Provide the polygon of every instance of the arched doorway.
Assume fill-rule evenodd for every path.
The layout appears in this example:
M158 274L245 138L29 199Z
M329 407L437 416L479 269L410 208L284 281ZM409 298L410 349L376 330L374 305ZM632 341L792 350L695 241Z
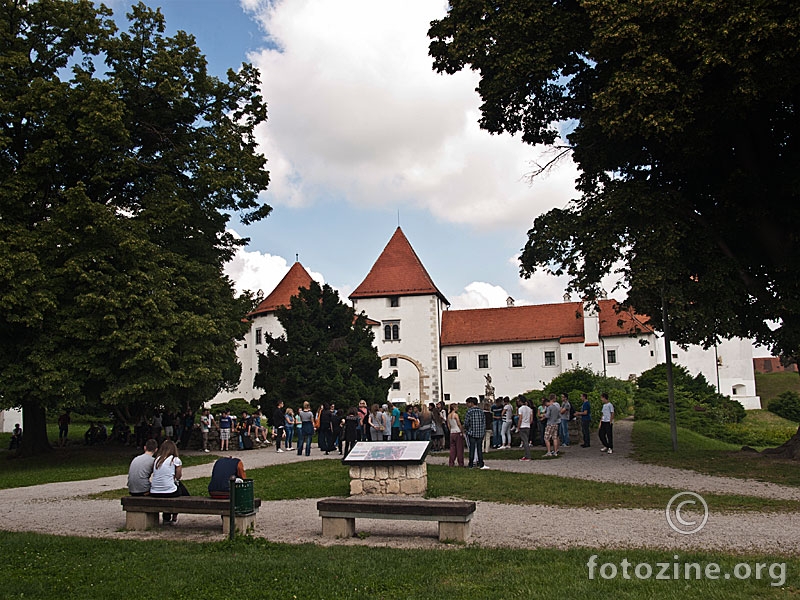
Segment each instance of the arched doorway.
M388 374L398 370L400 389L390 389L389 398L398 399L402 397L404 402L419 403L430 403L430 395L429 376L420 362L410 356L399 354L388 354L381 357L382 369L387 369Z

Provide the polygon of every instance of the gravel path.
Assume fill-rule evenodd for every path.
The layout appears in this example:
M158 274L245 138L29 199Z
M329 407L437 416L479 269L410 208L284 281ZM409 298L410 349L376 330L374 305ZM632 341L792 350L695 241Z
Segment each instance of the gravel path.
M472 522L471 546L524 548L549 547L623 548L642 547L681 550L696 549L777 554L800 554L800 514L749 513L735 514L710 514L704 529L693 535L680 535L668 527L664 510L624 509L570 509L539 505L525 506L480 502ZM86 481L48 484L0 491L0 529L54 534L126 539L222 540L221 528L214 522L215 516L181 515L178 526L143 532L124 531L125 519L118 500L89 500L87 494L125 487L125 475ZM514 472L553 474L584 479L673 487L681 490L800 500L800 489L753 481L701 475L693 472L640 464L627 457L630 449L631 422L622 421L615 426L615 455L607 456L595 448L570 447L559 460L522 462L499 460L486 461L491 467ZM345 540L328 540L320 537L321 525L314 498L294 501L262 502L256 534L275 542L329 545L363 545L405 548L444 548L437 540L437 523L409 521L357 520L356 527L363 536ZM247 469L308 459L289 452L279 454L268 448L241 454ZM210 476L211 464L184 469L184 478ZM316 450L311 459L338 459L338 455L325 458ZM429 457L430 464L444 463L442 457ZM541 523L558 523L557 527L545 530Z

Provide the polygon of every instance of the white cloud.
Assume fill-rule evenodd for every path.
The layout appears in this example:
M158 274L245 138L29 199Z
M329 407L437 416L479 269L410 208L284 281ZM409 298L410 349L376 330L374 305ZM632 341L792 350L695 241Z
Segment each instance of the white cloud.
M502 287L483 282L473 282L465 287L465 292L453 298L451 308L456 309L493 308L506 306L506 302L509 295Z
M260 290L264 297L268 296L286 274L291 266L285 258L256 251L249 251L241 247L230 262L225 265L224 270L225 274L229 276L234 283L235 290L239 293L249 290L255 293ZM324 285L323 275L309 270L310 277ZM236 236L236 232L230 231Z
M568 161L530 187L524 176L540 152L507 135L492 136L478 128L477 75L469 71L450 76L434 73L428 51L429 22L445 15L446 4L427 0L285 0L281 2L242 0L242 6L254 15L276 49L270 47L248 57L261 70L264 96L269 104L270 120L259 132L259 140L268 159L272 179L266 199L274 205L304 206L324 197L339 197L359 205L413 205L447 221L492 227L527 222L545 210L566 204L574 193L575 166Z

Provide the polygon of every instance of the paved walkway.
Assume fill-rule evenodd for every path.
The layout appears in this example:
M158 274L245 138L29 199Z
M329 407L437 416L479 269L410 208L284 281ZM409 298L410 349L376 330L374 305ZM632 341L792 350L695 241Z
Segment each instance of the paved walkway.
M471 544L487 547L535 548L540 547L568 547L611 548L640 547L790 554L800 553L800 514L747 513L737 514L711 514L704 529L695 535L681 535L668 528L664 510L626 509L574 509L540 505L526 506L479 502L473 522ZM213 516L181 515L178 526L143 532L124 531L125 519L118 500L89 500L87 494L125 487L125 475L91 480L0 490L0 529L123 539L222 540L221 528ZM799 489L771 484L700 475L692 472L640 464L629 458L631 423L622 421L615 428L615 453L609 457L595 448L569 447L560 459L527 462L496 460L487 461L490 467L515 472L554 474L571 477L649 485L660 485L698 492L730 493L800 500ZM357 530L368 535L347 540L325 540L320 535L321 524L313 498L262 503L256 535L281 543L313 543L325 545L364 545L406 548L444 548L438 541L436 523L407 521L357 520ZM326 457L315 448L310 458L299 457L293 452L276 453L273 449L262 449L238 454L248 470L279 463L340 458L337 454ZM185 468L184 478L209 477L212 464ZM445 462L442 457L429 457L430 464ZM542 523L557 524L552 528L543 528Z

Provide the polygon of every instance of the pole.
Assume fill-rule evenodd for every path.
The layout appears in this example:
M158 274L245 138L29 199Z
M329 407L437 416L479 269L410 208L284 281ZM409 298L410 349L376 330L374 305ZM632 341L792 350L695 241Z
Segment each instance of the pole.
M670 336L668 311L666 301L662 291L662 317L664 329L664 339L666 358L666 370L668 390L670 428L673 452L677 452L678 448L677 432L676 413L674 390L671 345Z
M235 538L235 528L236 530L235 521L235 477L231 476L229 480L229 539L232 540Z

